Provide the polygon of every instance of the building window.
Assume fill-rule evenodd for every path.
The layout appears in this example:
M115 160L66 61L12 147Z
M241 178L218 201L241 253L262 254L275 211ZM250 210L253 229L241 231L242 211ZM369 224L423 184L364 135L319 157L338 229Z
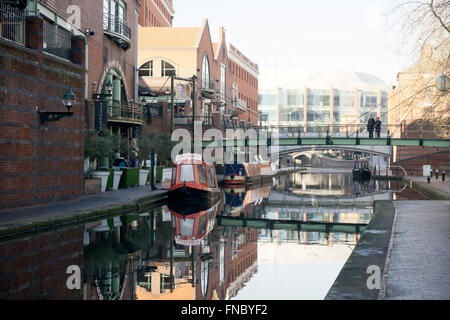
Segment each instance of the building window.
M203 59L202 66L202 89L210 89L210 67L208 58L206 54L205 54Z
M139 76L142 77L152 77L153 75L153 61L150 61L142 65L139 69Z
M169 76L177 74L176 73L175 67L169 63L163 60L161 66L161 75L162 77Z
M226 68L223 64L221 67L221 85L220 90L222 99L225 99L226 83Z
M71 32L53 23L46 19L44 19L43 28L43 48L45 52L58 56L65 59L70 60L71 42Z
M18 8L11 6L6 3L0 3L0 37L5 38L12 41L23 44L25 43L25 17L27 12Z

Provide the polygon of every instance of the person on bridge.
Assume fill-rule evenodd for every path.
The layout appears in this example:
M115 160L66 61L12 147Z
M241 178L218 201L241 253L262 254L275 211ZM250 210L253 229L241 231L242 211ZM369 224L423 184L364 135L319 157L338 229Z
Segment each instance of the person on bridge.
M372 115L371 115L369 120L368 121L367 129L369 133L369 138L373 138L374 127L375 125L375 121Z
M377 119L375 123L375 129L377 137L378 138L380 138L381 128L382 123L379 117L377 117Z

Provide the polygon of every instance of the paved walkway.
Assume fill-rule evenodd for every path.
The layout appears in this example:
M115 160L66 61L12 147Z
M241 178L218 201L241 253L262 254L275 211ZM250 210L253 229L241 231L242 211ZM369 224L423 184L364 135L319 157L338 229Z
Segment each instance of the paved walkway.
M450 193L450 175L448 178L446 175L446 179L444 182L442 179L442 175L439 175L439 179L436 179L434 175L430 181L430 185L437 188L442 189L442 190L447 192ZM410 176L409 178L410 178L415 181L419 181L427 183L427 178L425 177Z
M437 300L450 299L450 279L449 275L450 267L450 201L396 201L397 213L397 221L395 229L392 252L389 265L385 299L391 300L404 299L422 300L426 299Z
M52 218L69 213L72 213L105 208L109 206L119 205L135 201L142 198L160 194L168 192L165 190L158 190L152 191L149 185L144 187L138 187L123 189L90 195L83 196L77 199L73 200L33 206L19 208L0 211L0 226L32 221L40 219Z

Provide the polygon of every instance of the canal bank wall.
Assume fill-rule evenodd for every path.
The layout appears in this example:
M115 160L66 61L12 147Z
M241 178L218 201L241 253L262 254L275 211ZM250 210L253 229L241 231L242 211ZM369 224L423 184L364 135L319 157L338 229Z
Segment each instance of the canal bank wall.
M324 300L373 300L382 299L385 293L387 268L389 263L390 250L392 250L393 229L396 217L396 210L393 202L389 200L374 201L374 213L373 217L347 261L326 296ZM376 279L377 274L379 277L379 286L377 286ZM371 278L372 274L376 277Z
M49 230L110 217L126 214L130 214L144 211L167 201L168 195L168 190L161 190L153 191L148 187L142 187L140 188L131 188L126 190L97 194L72 201L33 207L22 208L4 211L0 211L0 240L8 239L22 236L26 234L43 232Z

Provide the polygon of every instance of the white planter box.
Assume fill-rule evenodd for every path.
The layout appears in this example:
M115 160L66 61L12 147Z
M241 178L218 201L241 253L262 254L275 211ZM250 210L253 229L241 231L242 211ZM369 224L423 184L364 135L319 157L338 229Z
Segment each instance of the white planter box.
M104 171L96 171L92 173L92 176L95 178L100 178L102 179L101 184L101 192L105 192L106 190L107 183L110 172Z
M139 174L139 186L145 186L146 184L147 178L150 171L151 170L144 169L140 169Z
M119 186L120 179L123 173L123 171L117 170L118 171L114 171L113 189L114 190L118 190Z

